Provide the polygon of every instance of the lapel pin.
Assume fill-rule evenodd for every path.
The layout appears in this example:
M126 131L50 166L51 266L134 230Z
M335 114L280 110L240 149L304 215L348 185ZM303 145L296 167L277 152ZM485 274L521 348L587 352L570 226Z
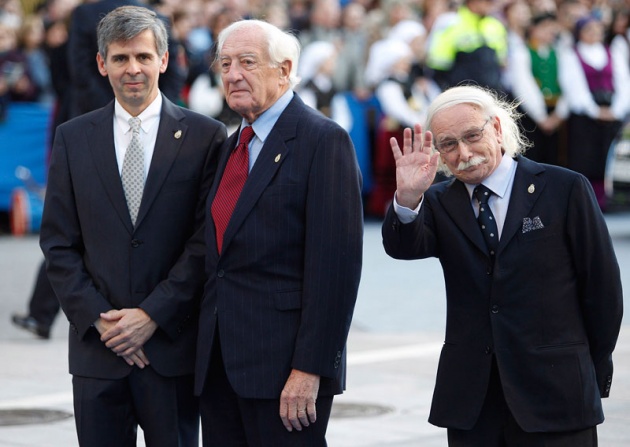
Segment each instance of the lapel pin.
M535 192L535 188L534 184L530 184L528 188L528 193L530 193L531 194Z
M278 163L281 157L281 154L277 154L277 156L275 158L275 162Z
M182 132L181 130L177 130L174 134L174 138L178 139L182 136Z

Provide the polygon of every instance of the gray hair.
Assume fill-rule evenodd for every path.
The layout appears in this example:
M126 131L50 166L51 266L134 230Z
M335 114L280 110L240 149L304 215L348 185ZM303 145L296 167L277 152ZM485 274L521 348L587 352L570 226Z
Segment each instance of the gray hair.
M155 38L156 52L160 58L165 54L168 49L168 34L163 20L153 11L145 7L131 6L123 6L115 9L106 15L100 22L97 28L98 51L103 59L107 58L108 46L114 42L128 42L139 34L147 30L151 30Z
M514 157L525 152L531 144L522 133L517 120L521 115L517 110L519 103L515 101L511 102L501 98L495 93L477 86L468 85L453 87L438 95L428 108L426 123L426 129L431 130L433 117L439 112L461 104L470 104L477 107L490 118L499 117L502 133L502 148L507 156ZM453 174L440 158L439 171L449 176Z
M268 55L272 66L275 67L280 66L284 61L289 60L292 64L289 80L291 88L295 87L301 80L297 75L298 68L298 64L301 48L299 40L293 34L286 32L279 28L267 22L260 20L248 19L238 21L231 24L220 32L218 36L217 42L216 63L220 56L223 46L226 40L233 32L252 27L258 27L261 31L261 39L267 42Z

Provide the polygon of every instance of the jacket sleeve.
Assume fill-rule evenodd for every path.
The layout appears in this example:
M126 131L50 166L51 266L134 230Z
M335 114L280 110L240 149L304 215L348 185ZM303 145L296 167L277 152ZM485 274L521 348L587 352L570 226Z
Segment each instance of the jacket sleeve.
M78 215L76 210L75 193L69 166L66 138L61 126L55 136L49 169L47 187L40 234L40 245L46 259L48 277L73 330L81 339L102 312L106 312L112 309L111 304L98 290L85 267L83 256L84 247Z
M615 347L620 329L623 312L623 301L620 271L606 223L598 206L590 184L587 179L580 175L574 183L570 199L567 225L571 247L574 254L573 258L579 283L580 299L583 311L583 318L588 336L591 355L593 360L601 395L606 398L609 394L612 380L613 369L612 354Z

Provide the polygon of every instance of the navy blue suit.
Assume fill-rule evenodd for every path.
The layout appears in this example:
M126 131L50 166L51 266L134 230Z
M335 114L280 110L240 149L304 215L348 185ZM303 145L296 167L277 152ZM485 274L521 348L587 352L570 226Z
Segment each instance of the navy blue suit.
M457 180L446 181L432 186L425 194L420 214L412 223L402 224L391 207L383 225L384 246L388 254L399 259L439 258L444 272L447 296L446 336L440 359L429 422L438 426L466 430L471 429L477 420L485 398L494 356L507 405L519 425L526 432L560 432L590 428L603 421L601 398L609 395L613 371L612 355L619 332L622 315L622 294L619 269L605 222L587 178L566 169L539 164L520 156L508 209L494 264L490 259L464 184Z
M114 103L64 123L56 130L41 228L40 241L47 263L48 277L70 323L69 344L70 373L77 377L113 380L125 378L138 371L104 345L94 325L100 313L115 309L141 307L159 326L143 348L151 364L149 368L161 377L179 377L193 374L198 306L204 280L203 270L205 252L203 234L205 200L215 174L218 150L226 137L225 127L219 122L177 106L164 97L156 142L135 228L132 224L124 194L115 153L113 126ZM118 445L106 434L99 445ZM78 408L77 421L81 420L82 412Z
M214 222L209 212L206 223L207 265L208 278L201 306L196 373L196 392L201 393L207 377L215 336L219 335L226 375L238 397L254 399L278 399L291 370L296 369L321 376L320 397L342 393L345 381L345 346L357 294L361 270L363 230L360 174L352 144L347 133L335 123L306 106L296 94L272 129L250 173L225 233L221 256L217 251ZM235 147L237 132L226 141L215 183L209 195L206 210L210 208L230 151ZM273 421L281 422L276 411Z

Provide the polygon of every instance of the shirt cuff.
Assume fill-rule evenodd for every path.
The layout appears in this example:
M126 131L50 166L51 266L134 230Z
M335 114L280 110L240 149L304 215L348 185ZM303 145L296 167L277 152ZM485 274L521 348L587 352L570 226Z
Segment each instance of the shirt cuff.
M394 210L397 216L401 223L406 224L413 222L417 218L424 199L423 195L417 207L413 210L404 206L400 206L397 202L396 198L396 194L394 194L393 203Z

